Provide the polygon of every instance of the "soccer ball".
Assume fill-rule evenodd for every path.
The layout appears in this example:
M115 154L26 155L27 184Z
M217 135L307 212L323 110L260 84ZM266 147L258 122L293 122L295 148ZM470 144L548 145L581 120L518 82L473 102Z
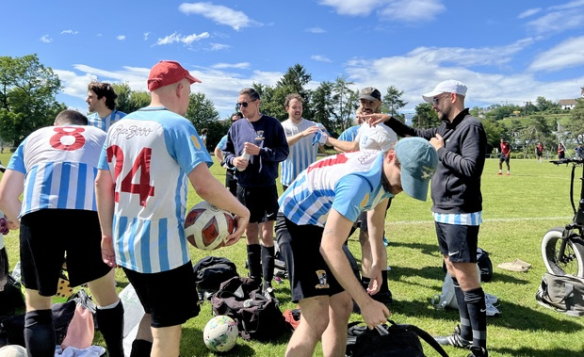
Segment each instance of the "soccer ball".
M198 249L205 250L214 250L223 246L227 237L237 229L235 217L231 213L210 204L208 202L202 201L194 206L186 215L185 224L185 234L189 242Z
M238 330L237 323L230 317L224 315L214 316L211 320L209 320L204 329L203 336L205 345L212 351L221 352L225 352L231 350L235 345L239 331Z
M5 346L0 348L0 357L25 357L27 356L27 352L25 348L19 345L7 345Z

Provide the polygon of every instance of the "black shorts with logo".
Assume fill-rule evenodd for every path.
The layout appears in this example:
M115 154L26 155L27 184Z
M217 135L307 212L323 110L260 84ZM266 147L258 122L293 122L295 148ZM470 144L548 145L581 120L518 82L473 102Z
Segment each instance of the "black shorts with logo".
M275 184L273 186L253 187L243 187L238 184L237 187L237 197L240 202L250 210L250 223L260 223L268 221L275 221L279 209L277 188Z
M101 231L97 212L93 211L65 209L44 209L24 215L21 219L20 238L20 254L22 269L22 282L27 289L38 290L40 295L45 296L55 295L61 270L66 255L66 259L68 276L71 286L77 286L95 280L104 276L112 269L102 261L101 248Z
M448 255L451 262L460 263L477 263L477 257L478 235L480 226L457 225L437 222L435 222L437 236L442 255Z
M290 243L293 255L294 263L286 262L290 283L292 301L296 303L303 299L322 295L331 296L345 291L333 275L320 252L320 246L324 229L320 227L312 225L298 225L290 221L281 213L279 213L276 225L276 233L277 239L280 245L285 241Z

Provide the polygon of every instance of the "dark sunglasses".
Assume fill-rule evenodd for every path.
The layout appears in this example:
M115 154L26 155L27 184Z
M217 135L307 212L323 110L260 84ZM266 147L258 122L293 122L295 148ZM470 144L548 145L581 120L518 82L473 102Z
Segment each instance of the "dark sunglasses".
M246 102L236 103L236 108L239 109L243 106L245 108L247 108L249 104L249 103L254 102L258 99L256 99L249 102Z
M447 94L438 96L437 97L433 97L432 100L433 105L437 105L439 104L439 100L445 98L445 97L450 95L448 92Z

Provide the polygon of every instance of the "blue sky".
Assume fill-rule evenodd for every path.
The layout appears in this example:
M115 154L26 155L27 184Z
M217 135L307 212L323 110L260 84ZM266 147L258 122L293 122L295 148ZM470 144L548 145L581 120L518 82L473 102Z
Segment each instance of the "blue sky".
M188 2L182 1L116 1L104 0L89 2L65 0L56 1L2 0L2 23L0 27L0 56L16 56L37 53L42 63L53 68L64 84L57 100L85 112L86 85L93 79L112 82L127 82L134 90L146 90L146 81L150 67L163 58L176 60L204 83L192 85L192 90L202 92L213 102L223 119L233 111L239 90L255 83L274 85L291 65L299 63L313 76L308 88L316 88L321 81L333 81L342 75L355 83L355 89L373 85L384 93L391 84L404 91L405 110L412 110L422 101L421 94L430 91L441 80L458 79L469 86L466 103L470 107L506 103L522 105L541 96L554 100L577 98L584 83L584 0L552 1L521 0L459 1L425 0L348 0L280 1L276 0Z

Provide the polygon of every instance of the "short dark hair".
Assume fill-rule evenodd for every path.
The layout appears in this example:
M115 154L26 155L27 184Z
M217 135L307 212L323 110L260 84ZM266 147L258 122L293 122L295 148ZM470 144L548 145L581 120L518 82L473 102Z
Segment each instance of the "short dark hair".
M230 118L234 117L232 116L237 116L241 119L243 118L243 114L240 112L233 112L235 113L231 114Z
M243 88L239 93L239 95L247 95L249 96L251 100L259 100L260 98L259 94L258 93L255 89L251 88Z
M285 98L285 107L288 107L291 100L295 99L301 102L302 103L304 102L302 96L301 96L297 93L290 93L292 94L288 94Z
M88 86L88 90L92 91L96 94L98 99L101 99L102 97L106 97L106 105L110 110L114 110L115 106L115 101L118 97L114 90L113 86L110 83L93 81Z
M64 110L59 113L55 119L54 124L57 125L65 125L69 124L80 125L88 125L88 120L86 116L79 112L75 110Z

